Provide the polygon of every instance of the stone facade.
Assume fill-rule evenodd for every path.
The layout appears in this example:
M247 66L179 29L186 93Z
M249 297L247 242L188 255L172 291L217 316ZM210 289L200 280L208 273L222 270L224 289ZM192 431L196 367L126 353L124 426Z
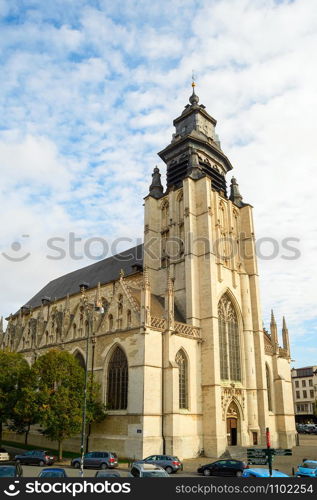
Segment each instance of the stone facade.
M243 201L236 180L232 180L230 197L227 197L225 176L232 166L222 151L214 130L216 122L205 110L194 93L181 116L175 120L176 130L170 145L158 154L167 163L168 181L166 190L161 186L159 170L155 169L149 194L145 199L143 267L135 266L111 279L101 274L98 285L82 285L80 292L68 294L67 284L61 297L43 297L42 303L23 308L9 318L7 330L1 336L1 346L21 352L29 362L52 348L65 349L77 356L83 364L86 360L86 342L89 337L88 366L102 386L102 397L107 403L111 390L109 364L118 345L127 359L127 407L111 409L104 423L93 426L89 439L89 448L96 450L110 449L122 456L133 458L164 452L188 459L203 453L207 456L220 456L229 445L265 445L265 428L270 427L273 446L292 447L295 443L295 429L288 334L285 323L283 330L283 347L279 347L277 329L273 314L270 334L263 330L261 312L252 207ZM67 447L74 446L75 439Z

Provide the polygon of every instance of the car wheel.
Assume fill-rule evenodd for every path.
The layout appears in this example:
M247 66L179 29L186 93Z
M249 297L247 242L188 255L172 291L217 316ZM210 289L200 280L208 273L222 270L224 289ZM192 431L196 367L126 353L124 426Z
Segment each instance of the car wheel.
M79 469L80 467L80 463L78 462L76 462L73 464L74 468Z
M236 473L236 477L242 477L242 471L237 471Z
M46 463L42 460L39 461L39 466L43 467L45 464Z
M211 471L210 470L206 468L206 469L203 470L203 475L206 476L210 476L211 475Z
M165 469L168 474L172 474L173 472L173 471L172 467L168 466L165 468Z
M107 469L107 464L105 463L101 463L100 465L100 469L104 470Z

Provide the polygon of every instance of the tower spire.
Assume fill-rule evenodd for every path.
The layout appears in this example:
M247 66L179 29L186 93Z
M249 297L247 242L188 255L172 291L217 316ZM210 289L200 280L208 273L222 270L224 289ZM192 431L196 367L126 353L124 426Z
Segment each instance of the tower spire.
M289 334L288 329L286 323L285 316L283 316L283 326L282 331L283 343L283 347L286 351L289 356L290 354L290 349L289 338Z
M270 325L271 337L273 348L273 352L276 354L278 351L278 335L277 326L273 310L272 308L271 313L271 320Z
M191 83L192 89L192 94L189 99L190 104L193 106L197 106L199 102L199 98L196 94L195 91L195 87L196 87L194 71L192 73L192 85Z

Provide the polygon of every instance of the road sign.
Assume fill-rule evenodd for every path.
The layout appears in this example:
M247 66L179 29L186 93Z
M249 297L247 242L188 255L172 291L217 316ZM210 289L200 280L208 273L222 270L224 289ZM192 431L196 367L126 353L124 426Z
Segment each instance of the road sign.
M268 463L268 459L266 458L250 458L252 459L248 459L248 464L251 465L266 465Z
M272 449L274 455L284 456L288 455L288 456L292 455L292 450L290 449Z
M251 458L252 457L260 457L258 458L264 457L262 458L266 457L267 453L267 450L265 449L247 449L247 456Z

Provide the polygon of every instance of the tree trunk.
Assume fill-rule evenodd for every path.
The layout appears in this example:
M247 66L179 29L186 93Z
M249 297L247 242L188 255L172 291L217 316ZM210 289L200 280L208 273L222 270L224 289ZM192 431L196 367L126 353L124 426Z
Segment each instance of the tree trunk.
M25 433L25 438L24 442L27 447L28 442L28 438L30 430L30 424L28 424L27 429Z
M1 420L0 423L0 446L2 443L2 439L3 429L3 425Z
M62 441L58 441L58 460L61 461L62 461L63 457L62 456L63 452L62 445L63 442Z

